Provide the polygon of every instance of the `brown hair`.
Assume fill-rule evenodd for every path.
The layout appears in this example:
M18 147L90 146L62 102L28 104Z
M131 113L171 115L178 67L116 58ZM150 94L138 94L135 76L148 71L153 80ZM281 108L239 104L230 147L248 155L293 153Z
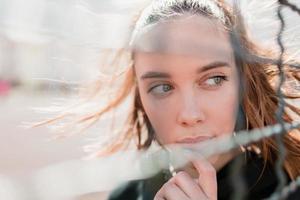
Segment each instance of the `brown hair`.
M258 128L277 123L276 112L279 106L279 97L276 93L276 86L278 82L279 71L276 65L275 53L262 49L258 45L251 42L240 17L234 14L233 10L222 1L212 0L171 0L165 1L155 1L144 10L138 17L138 21L134 23L135 25L131 42L134 41L135 34L145 27L149 25L157 23L162 20L167 20L173 17L189 14L205 16L220 21L229 32L236 60L244 86L243 96L241 100L242 107L246 116L249 129ZM127 147L131 140L137 137L137 148L140 149L148 148L154 139L154 131L148 118L142 107L135 81L133 63L131 62L122 75L123 79L123 83L117 92L113 100L104 107L90 114L81 117L77 122L90 125L94 123L104 114L118 107L130 95L134 96L132 109L128 116L127 127L124 131L101 151L98 155L115 152ZM300 138L295 134L299 134L299 129L295 129L284 135L283 140L287 153L284 163L284 168L292 179L300 175ZM278 156L279 149L276 141L274 137L270 137L253 144L259 148L265 161L273 164ZM291 112L298 117L300 114L300 109L294 106L292 103L286 102L286 108L282 116L285 122L293 122ZM284 68L286 77L295 81L300 81L300 76L298 71L288 63L284 63ZM285 85L284 96L285 99L293 99L300 98L300 93L291 94L292 89ZM123 56L130 60L133 53L128 53L125 49L121 49L116 53L114 62ZM102 89L100 80L91 92L93 94L97 94ZM62 115L54 119L43 122L41 124L52 122L62 118L66 115Z

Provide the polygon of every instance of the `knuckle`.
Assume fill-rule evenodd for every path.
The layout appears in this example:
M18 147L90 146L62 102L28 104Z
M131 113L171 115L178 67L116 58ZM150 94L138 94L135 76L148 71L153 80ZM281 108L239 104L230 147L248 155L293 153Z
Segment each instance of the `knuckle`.
M208 174L211 175L217 174L216 173L216 169L215 171L214 167L210 166L206 166L203 171Z
M184 171L180 171L175 177L175 179L178 179L185 178L189 177L188 173Z
M187 172L181 171L179 173L178 172L174 178L174 182L179 183L183 181L184 180L188 179L190 177Z
M164 200L164 198L160 196L156 195L154 198L154 200Z
M153 200L164 200L165 199L163 195L159 193L157 193L154 198Z
M165 192L170 190L176 185L172 182L168 181L169 182L165 183L161 189L162 192Z

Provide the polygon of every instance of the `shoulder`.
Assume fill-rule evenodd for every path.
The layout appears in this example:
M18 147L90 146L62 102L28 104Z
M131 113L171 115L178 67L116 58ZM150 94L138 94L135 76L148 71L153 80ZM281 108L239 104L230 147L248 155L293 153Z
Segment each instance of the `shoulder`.
M240 173L240 179L244 182L244 186L246 191L246 195L245 199L264 199L269 197L275 192L277 187L279 183L276 173L275 167L271 164L267 162L265 163L262 157L250 152L245 158L244 155L239 156L246 161L243 164L240 169L235 170L236 173ZM218 199L228 199L230 195L234 194L234 185L232 181L232 176L234 161L232 161L226 166L218 172ZM300 196L300 188L297 188L288 195L286 199L291 200L298 200ZM287 179L287 184L290 184L292 180L291 180L285 171L285 175Z
M300 187L298 186L295 190L291 191L289 195L288 195L286 199L289 200L299 200L300 198Z
M125 183L124 183L112 191L109 196L108 200L124 200L122 199L134 200L138 199L139 191L139 185L143 184L142 183L142 180L138 181L132 181Z
M249 190L249 196L254 199L261 199L265 198L270 197L275 193L280 181L279 181L274 164L271 164L267 162L265 163L261 156L255 156L251 155L250 158L249 167L245 171L245 176L248 184ZM286 188L293 184L293 190L289 190L289 192L285 189L278 193L286 197L282 199L293 200L300 200L300 187L296 187L296 182L293 182L286 171L284 171L284 175L286 179Z
M112 191L109 196L108 200L136 200L142 198L140 199L147 200L153 200L154 197L157 192L161 187L170 177L169 173L165 172L160 172L154 176L146 179L137 180L131 181L124 183Z

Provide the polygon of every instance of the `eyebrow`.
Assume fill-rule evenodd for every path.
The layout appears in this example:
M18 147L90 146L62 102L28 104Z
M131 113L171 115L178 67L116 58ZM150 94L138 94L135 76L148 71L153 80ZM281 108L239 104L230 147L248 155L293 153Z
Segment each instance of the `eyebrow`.
M206 71L211 70L216 68L225 67L230 67L229 63L218 61L207 64L208 65L203 66L196 71L197 74L202 73ZM157 78L171 78L171 75L167 73L164 72L150 71L142 75L141 78L142 80L146 79Z
M151 72L147 72L143 75L141 77L142 80L146 79L157 78L171 78L171 75L167 73L161 72L149 71Z
M217 61L215 62L213 62L207 65L203 66L197 70L197 73L202 73L209 70L222 67L230 67L230 66L227 62Z

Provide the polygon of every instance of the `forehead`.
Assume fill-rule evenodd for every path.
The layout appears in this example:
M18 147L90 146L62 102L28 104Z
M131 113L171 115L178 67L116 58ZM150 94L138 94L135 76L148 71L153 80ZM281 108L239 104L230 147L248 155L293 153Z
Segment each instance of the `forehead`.
M141 52L170 54L176 54L200 57L204 58L215 57L231 57L232 53L232 50L228 33L222 24L215 19L211 19L204 16L197 16L182 16L173 18L166 21L159 22L158 24L146 26L145 28L138 33L133 43L133 50L134 54Z

